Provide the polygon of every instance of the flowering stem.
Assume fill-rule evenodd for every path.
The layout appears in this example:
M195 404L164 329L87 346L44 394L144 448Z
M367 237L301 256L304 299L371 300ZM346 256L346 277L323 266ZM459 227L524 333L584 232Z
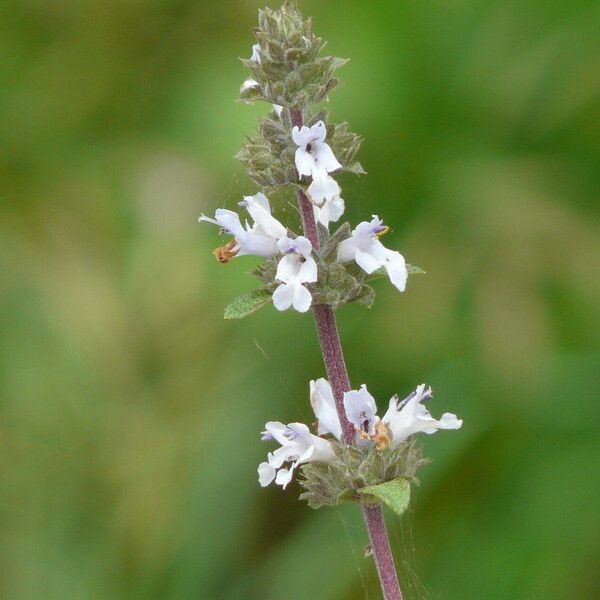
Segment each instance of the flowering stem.
M375 505L368 505L364 504L362 509L370 540L382 589L384 594L385 600L402 600L402 595L400 589L392 552L390 546L382 508L381 504Z
M317 331L325 365L335 400L338 416L342 427L343 441L348 444L352 442L355 430L346 417L343 401L344 393L352 390L338 333L335 315L332 306L321 304L313 306ZM385 524L383 512L381 505L369 505L363 504L362 508L381 585L385 600L402 600L397 574ZM298 199L304 234L310 241L315 250L319 249L318 233L312 205L303 190L298 190ZM303 127L302 111L291 109L290 114L293 126Z

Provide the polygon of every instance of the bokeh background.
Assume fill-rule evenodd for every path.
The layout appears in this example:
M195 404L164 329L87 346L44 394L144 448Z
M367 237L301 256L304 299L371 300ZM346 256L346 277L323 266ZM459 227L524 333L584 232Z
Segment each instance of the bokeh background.
M249 257L221 267L210 256L219 239L213 227L197 225L196 218L256 190L232 157L266 108L234 103L244 72L237 56L249 56L258 3L254 0L2 0L0 14L0 597L7 600L52 599L373 600L380 598L359 512L354 506L315 512L296 500L298 488L260 490L255 472L267 449L257 436L266 419L311 421L307 380L324 375L311 317L265 309L243 322L224 322L223 305L254 285ZM600 9L594 0L404 0L400 1L306 0L302 4L335 55L352 58L341 74L345 83L332 97L332 119L347 121L367 138L359 157L370 176L342 178L349 218L354 222L377 212L394 228L385 241L428 272L412 278L404 295L379 280L375 308L345 307L338 314L353 384L367 383L383 407L393 393L405 394L423 380L435 388L434 412L455 411L466 421L463 430L423 439L433 464L422 471L411 514L389 523L408 599L598 599L600 325L600 237L598 201L600 134Z

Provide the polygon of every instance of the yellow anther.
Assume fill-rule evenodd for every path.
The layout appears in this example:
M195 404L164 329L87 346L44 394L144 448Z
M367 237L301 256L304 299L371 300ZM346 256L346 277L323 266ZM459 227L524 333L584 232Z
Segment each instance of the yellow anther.
M219 263L226 264L238 253L239 249L234 249L236 245L235 239L233 240L223 247L219 247L214 250L213 254Z

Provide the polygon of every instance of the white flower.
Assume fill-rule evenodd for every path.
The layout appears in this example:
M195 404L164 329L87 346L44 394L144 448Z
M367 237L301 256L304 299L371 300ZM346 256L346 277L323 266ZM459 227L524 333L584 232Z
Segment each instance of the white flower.
M368 439L375 434L375 424L379 420L376 414L377 408L374 399L367 389L364 383L359 390L354 390L344 393L344 407L348 421L354 426L359 438Z
M324 202L321 206L313 205L315 219L326 227L328 227L329 222L337 222L343 214L345 209L345 204L343 199L338 196L334 196L334 197Z
M422 403L432 398L431 388L422 384L403 401L399 403L396 395L391 399L388 410L381 420L377 415L376 402L364 384L358 389L344 393L344 406L346 417L356 430L355 443L361 447L373 442L379 448L394 447L412 435L421 432L431 434L440 429L459 429L464 422L451 413L446 413L438 420L434 419ZM322 378L310 382L311 396L311 404L317 418L317 431L320 435L330 433L340 440L342 432L331 387L328 381Z
M273 295L274 306L281 311L292 307L299 312L307 312L312 302L312 295L303 283L317 282L317 264L311 256L312 246L307 238L301 236L293 239L285 237L280 239L277 244L278 250L284 254L278 265L276 279L282 282L275 291Z
M201 214L199 221L205 221L218 225L225 233L233 235L234 239L224 247L215 250L215 255L220 262L226 263L233 257L242 255L271 256L277 252L277 241L288 234L286 228L276 219L272 216L268 200L260 191L254 196L246 196L240 204L246 207L254 222L251 227L247 222L245 227L241 224L239 215L233 211L221 208L216 210L214 219Z
M439 420L434 419L422 403L432 397L431 388L421 384L406 399L399 403L396 396L390 400L389 407L382 420L390 430L392 434L393 446L412 435L421 432L428 434L432 434L441 429L451 430L460 428L464 422L454 414L445 412Z
M325 200L331 199L340 194L340 189L336 181L327 174L343 167L336 158L330 146L325 142L326 136L326 126L322 120L311 127L304 126L300 128L294 126L292 133L293 140L298 146L295 155L295 163L300 177L305 176L312 176L313 180L308 189L308 193L313 203L320 204Z
M280 422L267 422L262 436L262 440L276 440L281 446L273 452L268 454L267 462L261 463L258 468L259 482L263 488L275 480L276 485L280 485L285 489L292 479L294 470L300 465L311 461L318 462L330 462L336 458L331 442L310 433L308 427L301 423L292 423L285 425Z
M338 247L337 260L342 263L354 260L366 273L370 274L382 267L386 270L393 285L401 292L405 290L408 276L408 272L404 257L398 252L387 249L379 240L379 236L386 232L388 228L382 225L382 222L375 214L371 222L361 222L353 231L351 237L341 242Z

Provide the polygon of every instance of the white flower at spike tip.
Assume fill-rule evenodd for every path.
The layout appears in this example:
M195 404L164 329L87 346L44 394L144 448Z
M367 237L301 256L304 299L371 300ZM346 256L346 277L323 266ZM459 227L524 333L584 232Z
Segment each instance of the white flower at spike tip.
M327 131L323 121L319 121L311 127L304 126L300 128L294 126L292 132L293 139L298 148L295 154L295 163L300 177L305 176L312 176L313 180L308 189L308 193L312 201L317 204L321 204L325 200L332 199L340 194L340 188L335 180L328 174L342 168L329 145L325 142Z
M408 273L404 257L399 252L388 249L377 239L389 229L382 225L382 221L375 215L370 222L361 222L353 231L351 237L344 240L338 246L337 260L342 263L354 260L366 273L370 274L382 267L386 270L391 282L402 293L406 288Z
M280 311L286 310L292 307L299 312L307 312L312 302L312 295L303 284L316 282L318 273L316 263L311 256L312 248L311 242L301 235L293 240L287 237L281 238L277 244L279 251L284 255L277 266L276 279L282 282L273 293L273 305Z
M337 222L343 214L345 209L345 202L341 197L337 196L327 200L320 206L313 204L315 219L323 225L327 228L330 222Z
M212 223L218 225L226 233L231 235L235 238L224 247L215 250L215 255L220 262L226 263L235 256L252 255L266 257L277 253L277 241L287 235L287 230L280 222L271 215L270 206L266 196L260 192L253 196L246 196L240 204L246 207L254 222L252 226L247 223L243 226L237 213L227 209L220 208L216 210L214 219L204 215L200 216L199 221Z
M268 422L265 426L265 431L261 434L264 441L276 440L281 446L273 452L268 453L268 461L260 464L258 468L260 486L265 487L274 481L285 489L292 479L294 471L299 465L309 462L330 462L336 458L332 445L329 441L310 433L308 427L301 423L292 423L285 425L280 422Z

